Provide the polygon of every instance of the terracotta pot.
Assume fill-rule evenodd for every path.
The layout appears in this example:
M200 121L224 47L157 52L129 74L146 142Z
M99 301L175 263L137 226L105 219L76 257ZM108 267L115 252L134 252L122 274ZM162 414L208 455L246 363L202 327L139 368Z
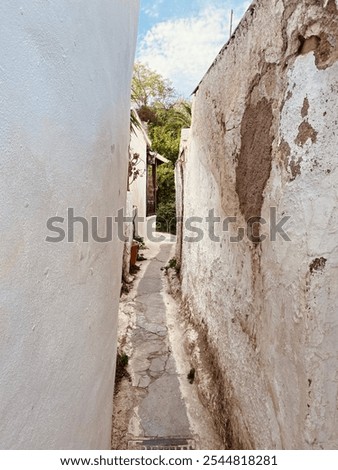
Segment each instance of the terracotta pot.
M130 266L132 266L136 265L138 255L139 247L138 243L133 243L131 247L131 253L130 262Z

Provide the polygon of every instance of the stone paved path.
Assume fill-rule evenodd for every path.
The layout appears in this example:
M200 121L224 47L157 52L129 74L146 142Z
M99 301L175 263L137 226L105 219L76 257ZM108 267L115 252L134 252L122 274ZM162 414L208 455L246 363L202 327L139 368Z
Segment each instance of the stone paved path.
M190 367L188 358L183 358L184 354L180 329L174 314L177 309L177 305L166 291L163 272L163 268L172 256L174 243L165 242L144 253L148 259L141 271L139 280L129 298L121 307L122 313L127 314L129 320L127 346L127 353L130 357L128 368L132 384L124 383L114 403L115 411L119 418L126 421L124 431L121 422L114 426L120 426L120 439L124 441L122 445L113 441L113 448L142 448L147 440L152 439L152 447L203 448L218 448L219 444L208 421L209 417L199 401L195 386L189 384L187 377ZM166 445L163 439L167 440Z
M176 365L171 349L169 340L165 305L162 294L163 286L161 276L161 270L168 260L172 245L162 245L160 251L156 258L152 260L138 286L136 301L137 317L135 329L131 340L135 351L130 364L133 372L133 385L143 389L147 392L139 404L138 409L141 431L144 436L159 437L190 437L190 431L186 408L181 394Z

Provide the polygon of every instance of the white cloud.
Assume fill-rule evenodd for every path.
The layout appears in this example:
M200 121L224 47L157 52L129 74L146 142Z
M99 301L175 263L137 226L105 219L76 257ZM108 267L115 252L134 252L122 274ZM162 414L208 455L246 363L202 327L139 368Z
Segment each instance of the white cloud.
M158 23L150 29L140 43L138 51L138 60L149 65L153 69L173 81L176 90L185 96L189 96L197 85L218 53L229 37L230 8L207 6L196 15L188 18L181 18Z
M163 2L163 0L156 0L158 1L153 1L152 5L147 7L143 7L143 12L151 18L158 18L159 16L159 9L161 5Z

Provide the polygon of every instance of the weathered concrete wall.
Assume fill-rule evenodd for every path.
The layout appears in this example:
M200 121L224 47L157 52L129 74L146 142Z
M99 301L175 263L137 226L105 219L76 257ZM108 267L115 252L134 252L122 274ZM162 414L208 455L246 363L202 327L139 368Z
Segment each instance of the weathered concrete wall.
M198 216L205 218L211 208L222 220L233 215L238 221L229 225L229 232L221 232L219 242L209 240L207 224L204 220L204 239L199 242L184 242L182 263L183 299L192 319L209 341L210 364L216 392L207 397L226 440L234 447L306 449L338 448L338 316L338 258L337 225L338 172L337 157L338 140L337 125L338 87L338 20L337 1L304 0L300 1L258 0L252 4L229 43L220 54L196 91L188 155L185 165L184 206L185 217ZM278 217L291 216L286 227L291 241L284 241L278 234L275 243L270 238L260 243L253 243L246 237L239 243L230 243L229 237L252 216L261 216L270 221L270 207L277 207ZM261 235L269 231L267 224L261 228ZM196 236L185 230L185 236Z
M121 276L122 246L115 233L113 243L96 243L90 235L88 243L83 243L81 229L78 222L74 242L46 243L46 235L57 236L46 229L47 219L54 216L67 217L67 207L73 207L76 216L99 217L99 236L105 236L105 217L114 215L125 204L128 158L130 97L130 85L136 38L138 6L138 0L84 0L80 2L29 0L17 2L2 0L0 7L1 26L0 33L1 54L0 63L0 105L1 198L0 202L1 230L0 298L1 310L0 371L0 448L81 449L110 448L110 439L116 341L116 328Z

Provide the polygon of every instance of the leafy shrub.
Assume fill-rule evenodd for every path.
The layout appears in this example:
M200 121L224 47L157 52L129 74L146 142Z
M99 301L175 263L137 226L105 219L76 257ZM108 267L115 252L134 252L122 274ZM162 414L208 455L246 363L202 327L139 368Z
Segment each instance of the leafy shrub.
M175 202L160 202L157 209L156 225L157 231L167 233L176 234L176 211Z

